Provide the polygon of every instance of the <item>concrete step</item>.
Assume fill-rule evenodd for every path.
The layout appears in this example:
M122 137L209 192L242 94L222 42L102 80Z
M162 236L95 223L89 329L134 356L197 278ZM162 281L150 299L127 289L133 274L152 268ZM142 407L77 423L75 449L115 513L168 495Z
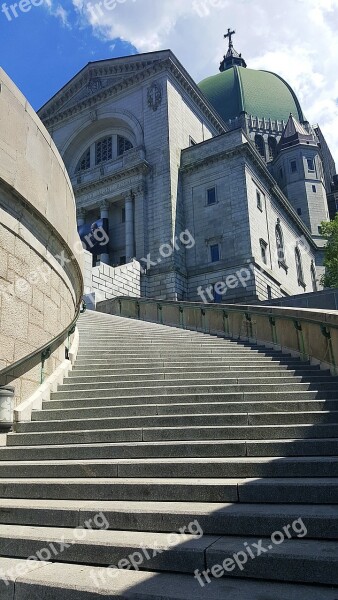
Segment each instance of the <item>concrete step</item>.
M250 372L261 372L257 366L241 365L212 365L208 366L198 365L191 365L188 363L171 367L160 364L154 367L151 362L149 365L129 367L121 366L117 368L106 366L101 367L98 365L91 369L84 367L76 367L69 373L68 377L65 381L85 377L110 376L128 378L135 378L140 375L163 374L171 374L175 375L179 378L183 376L192 374L195 377L200 378L206 375L213 375L230 371L234 373ZM276 365L269 363L264 364L264 371L268 373L282 374L286 373L291 375L306 376L326 375L328 372L320 370L319 367L302 367L301 365L292 367L285 365Z
M14 525L0 525L0 555L16 558L26 558L30 556L42 556L50 560L56 556L58 562L98 565L117 565L127 557L133 555L134 565L129 561L129 566L135 570L143 569L194 574L198 570L201 574L206 568L211 569L216 565L222 565L225 556L232 560L232 567L223 573L229 577L250 577L256 579L266 579L266 572L273 572L276 580L281 581L338 585L338 572L336 568L338 557L338 542L304 539L304 523L299 539L287 539L285 533L283 544L270 538L263 538L257 548L257 539L226 536L218 537L204 534L200 529L195 535L177 533L169 535L165 533L104 530L74 530L70 528L63 528Z
M205 427L258 426L266 425L329 424L338 425L338 411L332 412L316 411L305 413L280 413L276 412L266 413L226 413L222 412L205 414L163 414L128 416L115 416L109 409L100 414L91 417L87 416L86 409L80 409L67 419L62 414L62 419L38 420L15 424L15 429L17 433L49 431L64 431L110 429L128 429L137 427L150 428L196 427L200 425Z
M332 505L323 506L295 505L271 505L228 503L224 504L184 502L146 502L92 501L9 499L0 499L0 520L2 524L11 524L53 527L83 527L90 522L93 529L99 529L103 521L95 518L99 513L105 515L107 529L133 531L174 532L179 531L183 523L188 524L197 520L205 535L243 535L268 536L275 531L283 531L283 527L300 519L306 524L307 539L328 539L336 541L338 537L338 506ZM291 529L292 536L296 537L295 531Z
M137 348L133 347L124 349L116 348L109 350L105 347L100 350L95 348L83 350L78 354L79 359L97 359L114 357L115 358L131 358L135 360L138 358L166 358L170 357L174 354L176 359L183 358L187 359L192 358L203 360L206 357L212 358L214 355L223 357L242 358L253 359L259 357L263 357L268 356L272 358L277 358L290 357L290 355L281 353L280 351L272 351L232 348L228 350L224 349L221 352L217 349L205 349L201 348L197 350L192 349L190 343L187 348L183 349L175 347L171 349L159 349Z
M290 439L280 440L247 441L241 440L221 441L208 441L140 442L110 443L86 443L81 445L76 442L72 444L35 446L14 446L0 447L0 461L37 461L42 457L46 460L79 460L143 458L199 458L248 457L313 456L338 456L338 439L311 439L305 440L294 440Z
M99 501L104 500L134 501L177 502L237 502L239 479L232 480L188 479L147 479L143 478L135 479L112 478L96 479L91 478L73 479L68 478L66 483L63 477L59 479L55 478L43 479L39 478L19 480L15 479L0 479L0 498L24 499L87 500ZM317 494L323 494L320 481L316 486ZM336 486L330 485L334 490L338 491L338 480ZM273 494L279 492L275 484ZM329 504L334 504L334 500L325 502Z
M281 544L281 536L277 536L279 541L274 542L272 538L264 538L257 549L257 539L253 538L225 537L221 538L206 550L206 558L207 568L212 568L216 565L222 564L225 556L231 558L237 554L238 560L234 567L225 572L226 577L245 577L259 579L267 579L267 573L273 574L273 579L281 581L311 583L324 583L328 585L338 585L338 571L334 566L338 560L338 543L331 541L315 541L304 539L286 539L284 534L284 540Z
M195 374L187 373L184 376L175 374L149 374L130 376L120 374L115 376L107 375L87 376L67 378L62 385L62 390L67 391L76 389L102 389L107 386L114 387L135 387L139 388L147 384L157 387L173 385L175 386L195 384L206 385L212 380L213 385L262 384L280 385L286 383L312 383L318 386L326 383L333 384L336 380L332 376L323 375L319 372L305 376L299 375L292 375L287 372L279 373L262 372L257 370L249 375L245 372L238 373L235 377L233 372L200 373L196 378Z
M56 427L49 430L37 431L30 429L30 433L12 433L7 436L7 446L82 444L109 443L143 442L190 441L196 441L221 440L225 441L236 440L278 440L288 439L301 440L305 438L317 439L338 438L338 426L334 424L298 425L228 426L214 426L208 427L204 425L195 426L156 428L148 428L110 429L104 428L96 430L92 429L67 430L66 428L57 432ZM61 422L54 422L59 428Z
M181 458L123 459L80 460L50 461L46 460L32 461L16 461L15 470L13 474L13 462L0 461L0 478L25 479L49 478L80 479L84 477L91 478L153 478L182 478L187 477L199 479L206 476L219 479L266 477L274 478L321 477L338 477L338 457L312 457L278 458L274 459L262 457L224 458L208 458L185 459Z
M3 593L2 600L31 600L35 598L46 600L93 600L100 597L104 597L121 600L200 600L263 600L337 600L337 591L329 587L251 580L237 579L235 583L231 578L215 579L202 587L192 575L158 572L155 577L153 572L141 571L114 570L103 567L97 567L64 563L40 563L34 562L28 566L25 560L2 558L0 562L1 571L9 578L8 586L2 584Z
M291 402L316 401L335 402L338 398L338 393L313 390L304 392L302 391L281 392L275 391L259 393L253 392L247 392L207 394L190 394L186 393L177 395L175 394L155 395L147 396L139 394L126 396L114 397L103 395L98 396L88 395L88 397L78 398L73 398L68 394L58 399L55 399L55 393L51 394L52 399L46 402L46 406L51 409L74 408L85 408L115 406L155 405L176 404L223 403L240 402L240 403L249 402Z
M66 408L50 409L51 400L43 403L43 410L36 410L32 412L32 421L61 420L85 418L96 418L128 416L135 416L179 414L200 414L205 415L209 414L250 413L287 413L299 415L299 419L304 414L313 413L317 423L319 419L319 414L323 414L323 423L327 420L327 415L332 415L330 422L336 422L338 406L338 401L327 401L323 400L303 402L248 402L240 400L240 402L206 403L193 404L185 403L154 404L98 407Z
M0 555L19 558L44 555L49 560L56 558L58 562L72 562L80 564L105 565L117 564L128 556L145 548L149 549L149 554L143 554L147 568L163 571L174 571L184 573L193 573L196 567L204 569L204 560L206 548L218 539L214 536L185 534L174 534L170 544L166 533L99 530L86 529L83 537L83 531L66 528L62 528L13 525L0 525Z
M146 397L147 396L174 396L176 397L189 394L214 396L215 402L220 394L251 393L261 394L272 393L281 393L292 392L295 394L313 391L323 394L317 398L329 397L328 398L338 398L338 389L336 383L331 383L327 382L318 384L316 382L312 383L301 382L282 383L275 385L267 383L261 384L249 383L251 384L235 384L223 383L218 385L211 383L205 385L195 382L195 385L190 385L186 382L182 385L169 384L153 386L148 381L148 385L144 385L123 387L115 387L111 385L105 388L103 384L93 389L84 389L65 390L62 388L51 395L52 400L91 398L108 398L131 397L138 391L138 396Z
M162 502L209 502L213 503L236 502L252 504L261 504L264 497L264 504L307 504L338 505L338 478L308 477L298 478L231 479L203 478L196 479L186 478L182 479L176 478L110 478L68 478L66 484L63 478L0 479L0 498L5 499L9 498L17 499L92 500Z
M174 352L170 357L162 357L157 356L151 359L140 356L135 360L128 356L119 358L112 354L110 357L89 357L77 359L75 369L79 368L81 369L102 368L120 368L120 366L125 368L157 366L181 367L186 366L199 365L203 367L226 366L259 366L270 365L275 366L284 365L289 367L310 366L309 361L301 361L297 358L287 357L278 357L266 356L262 357L258 356L245 358L241 357L237 358L233 355L225 357L204 355L204 359L193 356L177 358Z

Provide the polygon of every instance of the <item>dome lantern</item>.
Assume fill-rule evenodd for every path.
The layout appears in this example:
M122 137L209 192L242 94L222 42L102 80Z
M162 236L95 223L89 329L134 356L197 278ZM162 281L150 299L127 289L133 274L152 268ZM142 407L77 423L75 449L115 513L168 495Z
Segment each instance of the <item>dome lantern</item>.
M241 66L245 68L247 67L247 65L241 54L236 51L233 45L232 37L236 32L235 30L231 31L229 27L228 33L224 35L224 39L229 39L229 45L227 54L223 58L223 60L220 65L220 72L224 72L234 66Z

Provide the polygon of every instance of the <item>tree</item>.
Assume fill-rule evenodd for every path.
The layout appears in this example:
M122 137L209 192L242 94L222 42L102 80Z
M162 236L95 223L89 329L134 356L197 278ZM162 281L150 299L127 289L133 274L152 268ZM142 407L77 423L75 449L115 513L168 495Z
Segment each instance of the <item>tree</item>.
M322 286L329 288L338 287L338 212L334 220L330 222L323 222L321 225L321 232L324 238L329 240L325 249L324 264L326 268L326 272L322 279Z

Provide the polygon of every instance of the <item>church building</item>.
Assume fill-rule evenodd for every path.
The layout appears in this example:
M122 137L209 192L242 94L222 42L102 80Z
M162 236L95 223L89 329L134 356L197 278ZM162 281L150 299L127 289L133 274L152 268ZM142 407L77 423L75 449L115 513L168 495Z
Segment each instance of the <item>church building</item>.
M270 72L251 70L233 45L233 31L227 30L228 51L221 63L219 72L197 85L172 52L167 50L89 63L38 112L55 142L66 165L75 193L79 231L83 238L93 227L104 226L109 243L91 248L93 265L122 265L136 259L141 265L141 293L148 297L191 301L250 302L320 290L324 241L321 235L321 222L329 220L328 199L336 173L332 156L319 127L313 128L306 119L294 91L279 75Z

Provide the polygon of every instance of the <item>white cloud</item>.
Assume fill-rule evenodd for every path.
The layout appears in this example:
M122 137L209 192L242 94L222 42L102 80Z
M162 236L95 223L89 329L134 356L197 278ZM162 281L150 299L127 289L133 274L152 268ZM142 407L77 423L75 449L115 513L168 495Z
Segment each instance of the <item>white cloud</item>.
M91 24L96 34L108 40L120 38L133 44L141 53L170 47L197 82L207 76L216 73L226 46L223 35L229 26L236 29L235 47L243 53L249 67L275 71L290 83L298 95L305 114L311 122L320 124L338 162L338 77L336 68L338 52L338 0L286 0L276 3L269 0L181 0L105 0L98 2L91 0L71 0L83 21Z
M44 3L46 6L51 15L59 19L61 22L63 26L70 28L69 14L68 13L61 4L57 4L52 0L44 0Z

